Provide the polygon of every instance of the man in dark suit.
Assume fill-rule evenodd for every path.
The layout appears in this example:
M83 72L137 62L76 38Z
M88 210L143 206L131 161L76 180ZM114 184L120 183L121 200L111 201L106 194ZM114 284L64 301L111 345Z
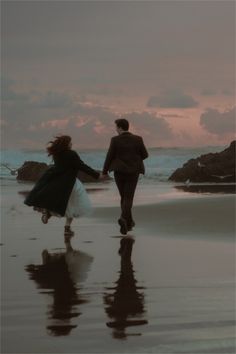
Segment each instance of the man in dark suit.
M103 175L107 175L109 171L114 171L114 176L116 184L118 188L121 199L121 215L118 221L120 228L120 232L125 235L128 231L132 230L135 225L132 215L132 210L133 200L139 176L140 173L144 175L145 171L143 161L148 157L148 153L144 145L142 138L129 132L129 122L125 119L118 119L115 121L116 125L116 130L119 136L112 137L103 168Z

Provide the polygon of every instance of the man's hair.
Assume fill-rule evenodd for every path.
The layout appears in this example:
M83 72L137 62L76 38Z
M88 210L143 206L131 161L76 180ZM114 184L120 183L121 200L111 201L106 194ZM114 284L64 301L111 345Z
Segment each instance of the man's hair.
M122 128L124 131L128 131L129 129L129 122L125 119L119 119L115 120L115 122L118 128Z

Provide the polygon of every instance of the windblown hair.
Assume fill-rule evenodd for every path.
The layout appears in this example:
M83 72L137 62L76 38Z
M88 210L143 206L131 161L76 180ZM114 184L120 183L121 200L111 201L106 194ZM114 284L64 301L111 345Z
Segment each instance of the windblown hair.
M120 118L120 119L115 120L115 122L118 128L122 128L124 131L128 131L129 129L129 122L125 119Z
M62 152L70 149L71 137L66 135L61 135L63 136L56 136L54 141L50 141L48 144L50 145L47 148L48 156L55 156L61 153Z

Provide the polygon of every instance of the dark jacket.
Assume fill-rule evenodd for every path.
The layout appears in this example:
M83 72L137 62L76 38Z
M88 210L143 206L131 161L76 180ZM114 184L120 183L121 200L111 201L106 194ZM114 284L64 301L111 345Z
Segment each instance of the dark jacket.
M67 150L54 157L54 165L48 169L36 183L34 187L25 200L24 203L29 206L34 206L39 208L43 208L56 213L64 217L70 195L77 177L78 171L80 170L96 178L99 178L99 173L88 166L83 162L75 151L71 150Z
M103 169L103 174L107 174L108 171L112 171L119 172L127 174L136 173L140 173L144 174L145 170L143 160L148 157L148 153L144 145L143 140L140 136L135 135L129 132L125 132L121 134L112 138L110 144L109 150L108 150Z

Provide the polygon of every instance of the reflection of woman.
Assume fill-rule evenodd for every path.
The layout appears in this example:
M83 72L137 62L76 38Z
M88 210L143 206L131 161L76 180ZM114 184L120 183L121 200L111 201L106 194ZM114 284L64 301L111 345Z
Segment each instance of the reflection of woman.
M84 296L80 295L76 286L76 282L83 282L91 265L93 258L85 253L78 251L72 249L69 240L66 244L66 252L63 253L51 254L46 250L42 251L43 265L30 265L26 267L31 279L35 281L40 289L47 289L46 293L53 296L53 303L48 312L47 311L48 317L51 323L47 327L49 334L56 336L67 335L71 332L72 329L77 327L77 325L70 322L74 319L82 314L78 310L78 306L88 302L88 299Z
M107 314L113 321L107 322L107 326L113 329L113 337L122 339L127 337L126 331L126 327L142 325L147 323L147 321L142 319L142 317L145 311L144 306L144 294L140 290L144 288L137 286L137 282L134 276L134 272L131 258L133 239L126 237L122 239L120 252L121 256L121 266L120 275L115 287L113 288L108 288L114 290L113 294L106 293L104 296L105 309Z
M37 210L42 211L42 222L46 224L52 215L62 216L66 216L65 231L65 236L73 236L74 232L70 228L73 218L88 214L91 209L91 205L84 187L77 177L78 171L80 170L92 176L97 179L100 177L99 173L88 166L83 162L75 151L71 150L72 145L70 136L59 136L55 138L55 140L50 142L47 148L48 155L53 157L54 165L46 171L36 184L33 189L27 197L24 203L29 206L33 206Z

